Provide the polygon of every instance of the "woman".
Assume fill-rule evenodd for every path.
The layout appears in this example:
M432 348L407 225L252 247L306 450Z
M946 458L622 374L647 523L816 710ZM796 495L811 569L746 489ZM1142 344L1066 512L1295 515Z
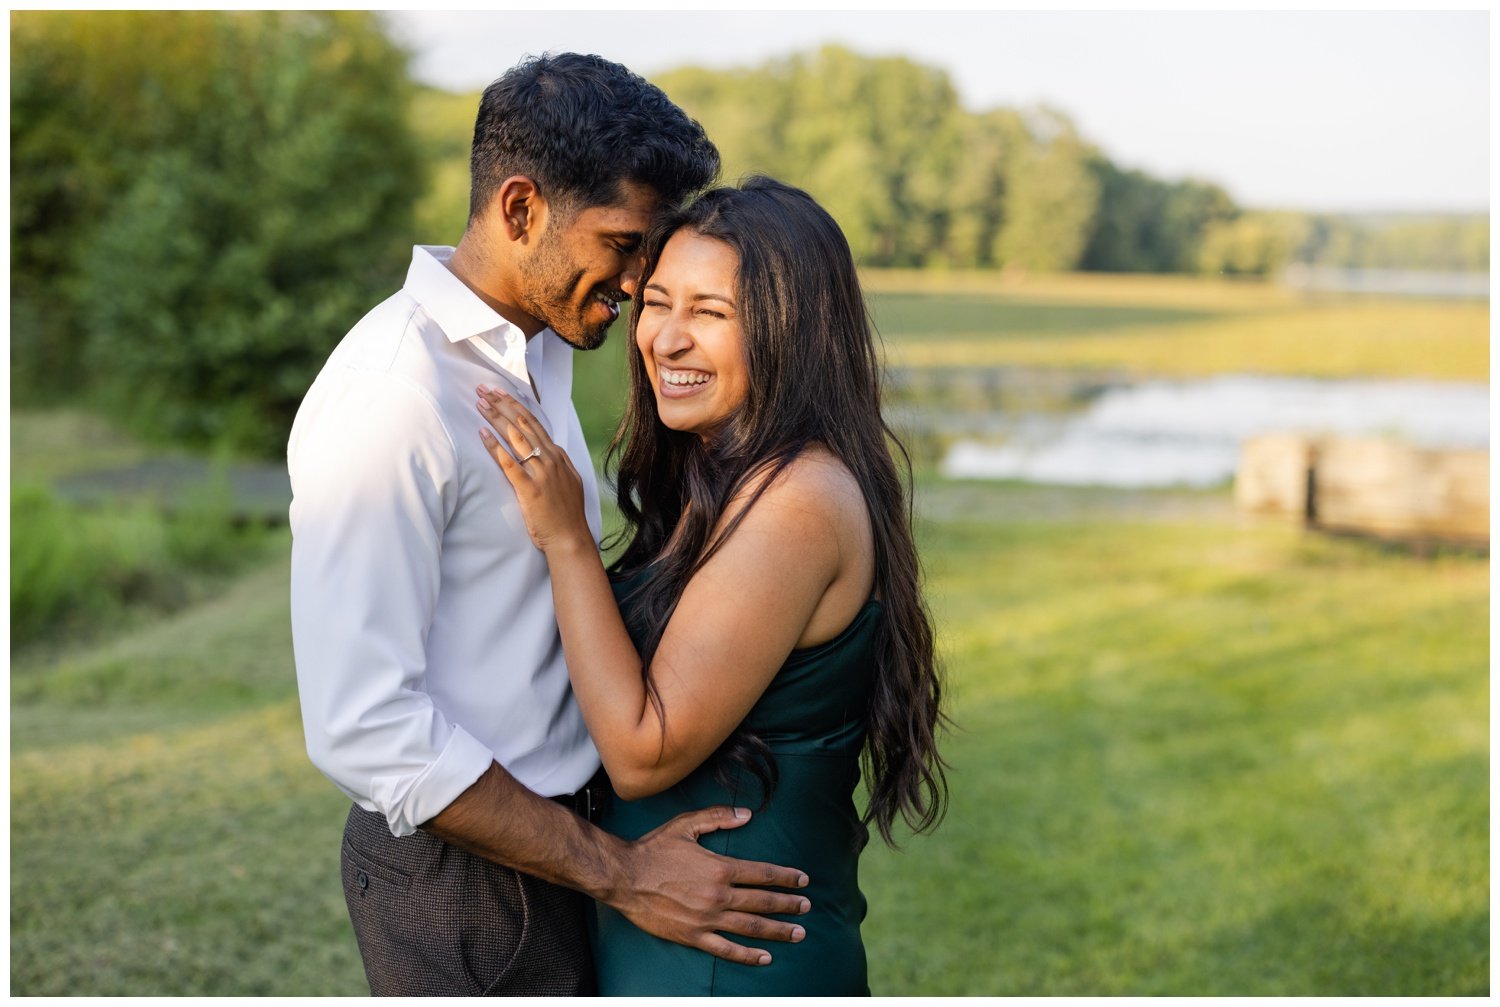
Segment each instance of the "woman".
M584 520L581 489L566 456L516 400L485 389L479 407L501 438L484 431L486 444L517 492L533 541L547 556L564 650L578 701L617 795L602 825L628 839L640 836L683 811L718 803L758 807L748 826L707 836L703 842L725 855L798 865L808 876L809 913L789 920L805 930L801 942L776 946L775 961L761 968L737 964L651 937L601 907L596 946L600 992L607 994L844 994L869 992L859 927L866 905L857 885L857 859L872 821L889 844L897 815L919 831L938 821L947 795L935 742L939 696L931 627L922 599L907 497L887 445L894 439L880 416L878 360L850 252L837 224L805 192L759 177L738 188L715 189L652 231L632 322L631 393L618 437L618 502L633 538L608 578ZM870 801L862 818L853 806L862 755Z

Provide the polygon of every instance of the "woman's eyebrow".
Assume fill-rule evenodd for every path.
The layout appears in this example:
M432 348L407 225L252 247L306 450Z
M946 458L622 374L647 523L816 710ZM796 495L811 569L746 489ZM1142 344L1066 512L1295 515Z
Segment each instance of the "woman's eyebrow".
M729 296L712 293L697 293L689 301L694 302L706 300L718 300L734 308L735 302ZM655 291L665 296L671 296L669 291L659 283L653 282L648 282L643 289Z
M727 304L733 307L735 302L729 297L724 295L711 293L701 293L696 295L692 298L693 302L705 300L716 300Z

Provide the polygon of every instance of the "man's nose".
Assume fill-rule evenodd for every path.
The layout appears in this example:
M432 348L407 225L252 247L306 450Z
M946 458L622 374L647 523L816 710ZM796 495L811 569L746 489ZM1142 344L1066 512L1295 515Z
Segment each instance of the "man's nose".
M644 257L640 255L631 256L619 277L619 288L633 299L636 295L644 265Z

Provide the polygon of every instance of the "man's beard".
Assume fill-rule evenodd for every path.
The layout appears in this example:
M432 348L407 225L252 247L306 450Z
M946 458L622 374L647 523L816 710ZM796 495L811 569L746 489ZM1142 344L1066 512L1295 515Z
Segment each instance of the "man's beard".
M593 304L595 293L605 293L617 302L627 299L623 292L604 288L592 288L581 305L569 302L572 293L578 289L584 274L582 270L574 271L565 282L559 282L558 277L568 267L563 255L553 242L547 241L538 250L535 258L524 262L521 269L530 302L524 306L528 313L544 322L566 342L579 350L594 350L603 344L614 319L594 324L584 322L582 315Z
M554 331L567 343L579 350L593 350L599 348L606 340L608 332L613 325L614 319L593 325L583 322L581 318L569 319L566 328L553 325Z

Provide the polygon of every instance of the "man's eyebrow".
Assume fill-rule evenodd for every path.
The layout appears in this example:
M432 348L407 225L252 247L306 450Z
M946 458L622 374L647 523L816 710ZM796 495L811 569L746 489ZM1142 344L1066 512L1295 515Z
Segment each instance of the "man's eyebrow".
M606 238L620 238L632 240L638 242L643 240L644 232L637 230L611 230L602 232L602 236Z

